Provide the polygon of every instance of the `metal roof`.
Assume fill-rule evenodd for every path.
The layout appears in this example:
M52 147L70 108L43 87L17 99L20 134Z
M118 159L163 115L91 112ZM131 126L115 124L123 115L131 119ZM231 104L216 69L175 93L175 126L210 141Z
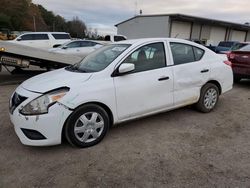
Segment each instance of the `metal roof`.
M168 16L173 20L177 20L193 22L198 22L202 24L220 25L222 26L231 27L239 29L250 30L250 26L248 25L237 23L225 21L214 19L205 18L201 17L188 15L182 14L154 14L150 15L137 15L133 17L119 23L114 26L118 27L117 26L134 19L144 17L159 17Z

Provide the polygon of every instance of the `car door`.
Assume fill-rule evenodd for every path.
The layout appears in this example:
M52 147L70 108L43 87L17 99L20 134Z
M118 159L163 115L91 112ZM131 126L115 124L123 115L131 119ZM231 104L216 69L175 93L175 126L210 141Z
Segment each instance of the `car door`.
M132 72L125 75L121 76L114 77L114 82L116 93L117 111L119 120L124 120L136 117L166 109L173 105L173 78L172 67L167 67L166 62L166 57L165 44L162 42L153 43L147 44L135 50L130 54L126 58L122 63L133 63L135 66L135 70Z
M174 89L174 106L181 106L194 103L199 99L200 91L201 87L208 81L210 68L209 64L203 57L205 50L188 44L172 42L170 44L173 59Z

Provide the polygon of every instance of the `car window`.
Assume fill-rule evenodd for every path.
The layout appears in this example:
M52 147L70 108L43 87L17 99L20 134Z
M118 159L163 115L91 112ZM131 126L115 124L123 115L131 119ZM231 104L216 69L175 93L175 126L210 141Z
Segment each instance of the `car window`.
M146 71L161 68L166 67L166 58L165 54L164 45L163 43L153 43L144 46L138 49L131 54L125 59L123 63L133 63L135 66L135 70L131 73Z
M31 34L25 34L20 37L22 41L23 40L33 40L33 35Z
M33 34L33 40L49 40L49 38L47 34Z
M69 34L52 34L52 36L56 39L70 39L70 38Z
M81 41L81 47L91 47L96 45L97 43L90 41Z
M176 43L172 42L173 43L170 43L172 53L175 66L176 65L183 64L192 62L200 60L203 56L204 54L204 50L201 49L187 44L180 43Z
M195 58L196 62L197 61L201 60L205 52L204 50L197 47L193 47Z
M126 38L122 36L114 36L114 41L117 41L115 42L126 40Z
M68 48L77 48L81 46L81 43L77 41L73 42L71 42L66 45Z
M223 47L230 47L234 45L234 42L220 42L218 46Z
M237 50L242 51L250 51L250 44L248 44L243 47Z

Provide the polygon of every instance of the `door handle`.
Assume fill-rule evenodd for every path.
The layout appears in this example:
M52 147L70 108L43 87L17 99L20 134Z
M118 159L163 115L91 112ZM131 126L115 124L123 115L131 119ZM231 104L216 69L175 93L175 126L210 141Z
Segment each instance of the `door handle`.
M209 69L205 69L201 70L201 73L204 73L209 72Z
M162 77L157 80L159 81L169 80L169 77L167 75L166 77Z

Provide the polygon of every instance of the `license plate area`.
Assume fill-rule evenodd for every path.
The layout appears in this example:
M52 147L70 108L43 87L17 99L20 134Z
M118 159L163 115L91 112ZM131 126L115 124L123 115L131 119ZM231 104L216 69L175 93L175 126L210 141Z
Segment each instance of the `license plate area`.
M11 57L6 56L2 56L1 59L0 58L2 64L5 65L19 67L24 68L29 67L29 62L28 65L26 60L24 64L22 61L22 59Z

